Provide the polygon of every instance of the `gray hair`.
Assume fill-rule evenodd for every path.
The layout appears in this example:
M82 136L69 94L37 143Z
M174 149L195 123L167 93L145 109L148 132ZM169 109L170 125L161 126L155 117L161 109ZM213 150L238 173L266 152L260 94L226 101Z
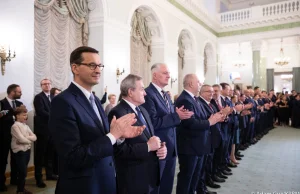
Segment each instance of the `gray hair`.
M152 65L151 67L151 71L152 75L153 73L158 71L161 66L162 65L166 65L163 63L156 63Z
M213 87L211 85L205 84L201 86L200 93L201 95L203 93L205 88L209 87Z
M185 76L183 80L183 87L186 89L191 81L195 75L196 74L189 74L185 75Z
M219 87L220 91L222 89L221 85L217 84L212 85L213 89L215 87Z
M142 80L142 77L134 74L129 74L129 75L125 77L122 81L120 85L120 89L121 93L120 95L123 97L127 97L128 95L128 90L131 89L135 89L136 87L136 81L138 81Z

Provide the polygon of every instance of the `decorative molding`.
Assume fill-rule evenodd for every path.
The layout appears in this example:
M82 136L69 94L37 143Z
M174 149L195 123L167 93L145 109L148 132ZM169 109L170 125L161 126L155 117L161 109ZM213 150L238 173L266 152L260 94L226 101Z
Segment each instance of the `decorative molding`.
M218 37L234 36L239 35L250 34L262 32L274 31L279 30L295 28L300 27L300 21L298 22L289 23L274 25L270 26L266 26L262 27L252 28L240 30L225 32L218 33Z
M267 26L263 26L244 29L221 32L221 24L219 27L214 28L206 24L206 23L185 7L179 3L175 0L167 0L168 2L177 8L197 23L199 24L210 32L217 37L224 37L240 35L256 33L263 32L279 30L286 29L290 29L300 27L299 15L300 14L291 16L291 15L287 16L283 16L279 18L266 18L265 20L261 20L261 21L257 20L257 24L255 25L255 21L249 22L250 26L252 26L262 25L266 23L277 22L289 20L294 20L294 22L291 22L282 24L278 24ZM226 30L227 29L222 29L222 30Z
M194 14L190 11L175 0L166 0L180 10L192 19L202 26L210 32L216 36L217 36L217 34L216 30L207 25L207 24L200 19Z

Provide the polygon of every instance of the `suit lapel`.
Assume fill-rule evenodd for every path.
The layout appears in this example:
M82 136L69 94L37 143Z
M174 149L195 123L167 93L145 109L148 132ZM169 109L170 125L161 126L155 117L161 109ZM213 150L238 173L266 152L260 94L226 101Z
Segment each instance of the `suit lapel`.
M76 101L84 108L89 115L94 121L98 126L101 130L102 129L105 134L106 134L105 131L104 126L103 127L100 122L100 121L91 105L90 104L86 97L79 88L78 89L72 82L70 86L73 93L75 96ZM103 126L104 124L104 122L103 120Z
M120 103L127 112L128 113L126 114L133 113L136 115L137 123L136 121L135 126L142 126L144 125L142 121L140 120L138 116L132 108L131 108L123 99ZM149 139L151 136L147 130L145 130L144 129L143 134L146 138L147 139ZM150 131L149 127L148 127L149 125L148 123L146 119L146 122L148 125L148 126L146 126ZM143 118L147 119L145 117Z
M150 86L155 94L156 94L157 97L161 102L167 111L169 112L169 110L165 101L160 93L151 82L150 85ZM169 102L170 108L171 110L171 105Z
M150 137L154 135L154 131L153 126L149 123L150 119L147 114L147 112L146 114L143 108L141 108L141 111L143 115L148 126L149 131L150 133Z
M51 101L50 103L50 101L44 92L41 92L42 97L44 101L45 101L48 106L49 109L50 106Z
M100 116L102 120L103 126L106 133L110 132L109 131L109 124L105 113L102 107L101 103L97 97L95 98L95 102L97 106L98 110L100 114Z

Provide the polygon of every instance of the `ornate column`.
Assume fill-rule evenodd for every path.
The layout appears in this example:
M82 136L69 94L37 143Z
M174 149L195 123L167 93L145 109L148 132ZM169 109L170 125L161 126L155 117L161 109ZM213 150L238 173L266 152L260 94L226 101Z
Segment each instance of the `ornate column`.
M262 41L260 40L254 40L252 43L252 79L252 85L253 87L257 86L261 87L261 81L262 79L266 79L266 75L264 74L262 74L261 59L261 49Z

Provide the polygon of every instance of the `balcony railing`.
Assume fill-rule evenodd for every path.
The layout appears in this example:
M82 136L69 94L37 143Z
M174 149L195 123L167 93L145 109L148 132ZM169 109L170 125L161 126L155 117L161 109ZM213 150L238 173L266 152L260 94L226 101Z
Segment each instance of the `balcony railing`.
M260 6L254 6L250 8L233 11L226 12L219 14L219 18L222 27L236 26L242 24L252 23L253 24L257 22L266 21L270 21L273 19L277 20L280 19L298 17L299 19L300 13L300 0L288 0L290 1L286 1Z

